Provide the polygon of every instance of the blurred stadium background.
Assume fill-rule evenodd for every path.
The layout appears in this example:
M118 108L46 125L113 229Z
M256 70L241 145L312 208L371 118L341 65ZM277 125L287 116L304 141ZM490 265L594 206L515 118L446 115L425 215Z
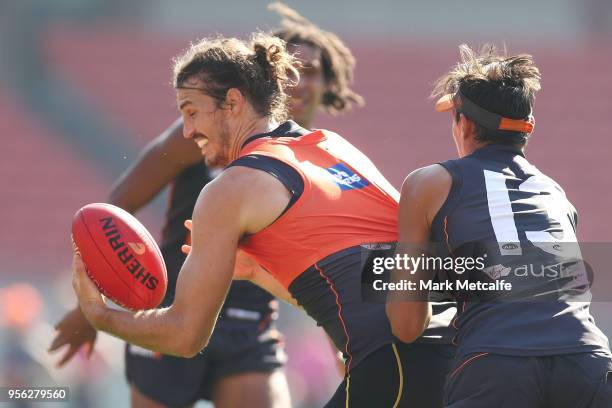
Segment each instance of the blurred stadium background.
M73 407L129 406L123 374L123 343L101 335L92 362L80 357L60 371L52 367L59 357L45 354L52 337L52 326L75 301L70 286L70 254L69 230L72 214L85 203L104 200L113 179L130 164L141 147L178 116L170 81L170 60L193 39L217 33L244 37L253 30L274 28L279 21L262 0L214 2L207 0L166 1L72 0L0 0L0 266L0 385L70 385ZM515 0L511 2L387 0L291 1L286 2L322 27L342 35L358 60L355 88L367 99L367 106L341 118L322 117L315 125L336 130L366 152L398 188L407 173L419 166L455 156L448 117L435 114L427 98L433 81L458 59L457 45L463 42L475 45L491 42L507 46L510 52L532 53L543 74L543 89L536 102L537 127L526 153L541 170L560 181L580 213L579 238L584 242L611 242L609 212L612 207L612 118L610 106L612 91L612 3L608 0ZM313 322L286 307L280 317L290 357L288 372L295 407L320 407L339 383L328 346ZM138 215L153 233L158 233L164 209L164 197ZM612 304L595 303L596 320L608 335L612 334Z

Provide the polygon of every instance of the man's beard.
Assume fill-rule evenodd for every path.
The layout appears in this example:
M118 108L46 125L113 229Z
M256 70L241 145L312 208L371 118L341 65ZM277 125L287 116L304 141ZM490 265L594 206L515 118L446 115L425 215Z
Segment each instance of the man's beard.
M219 143L220 146L218 152L213 156L205 156L205 162L208 167L224 167L230 163L229 153L230 155L230 135L229 126L225 120L220 126Z

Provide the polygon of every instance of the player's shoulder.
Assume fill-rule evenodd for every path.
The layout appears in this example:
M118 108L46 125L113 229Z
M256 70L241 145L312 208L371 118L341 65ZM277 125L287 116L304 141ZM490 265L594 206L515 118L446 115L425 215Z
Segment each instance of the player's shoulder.
M449 196L452 185L452 176L442 165L435 164L415 170L407 176L403 183L400 195L400 212L421 213L431 222L437 213Z
M446 168L438 164L434 164L414 170L406 177L402 185L401 194L402 198L412 196L421 196L425 197L429 195L441 193L448 194L452 184L452 177Z
M243 195L266 186L274 182L274 177L263 171L254 168L243 166L233 166L225 169L212 181L204 188L210 193L216 196L220 196Z
M194 215L201 210L217 214L222 217L229 217L240 224L243 233L253 234L266 227L279 217L290 201L290 193L279 180L267 172L244 166L233 166L226 169L214 180L203 189L198 201Z
M204 187L200 196L199 200L213 201L223 203L222 206L228 206L232 203L240 203L240 207L264 206L271 202L275 202L279 200L284 200L289 194L284 185L275 177L269 173L260 169L243 166L232 166L223 170L220 175Z

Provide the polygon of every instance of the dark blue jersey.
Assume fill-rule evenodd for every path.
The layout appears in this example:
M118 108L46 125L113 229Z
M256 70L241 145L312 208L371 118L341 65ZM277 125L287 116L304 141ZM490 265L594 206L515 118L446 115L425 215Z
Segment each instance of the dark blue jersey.
M488 145L461 159L447 161L440 164L452 175L452 186L448 197L432 223L432 239L454 257L481 257L484 267L459 274L456 270L441 277L455 283L453 295L458 302L459 312L454 324L458 331L456 338L459 355L481 352L523 356L538 356L597 351L609 352L608 340L595 325L589 311L588 297L572 298L572 287L582 294L588 286L579 262L580 253L575 234L576 212L559 185L528 162L520 151L505 145ZM457 290L459 281L492 283L503 281L511 283L512 290Z

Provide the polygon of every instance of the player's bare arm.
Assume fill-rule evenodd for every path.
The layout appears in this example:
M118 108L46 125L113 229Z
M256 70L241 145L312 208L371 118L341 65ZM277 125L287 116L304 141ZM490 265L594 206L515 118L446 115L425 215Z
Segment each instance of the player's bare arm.
M234 280L247 280L260 287L279 299L295 307L300 308L296 300L291 295L287 289L262 267L258 264L242 250L237 249L233 277ZM191 250L191 246L186 244L182 246L182 251L187 255ZM192 220L185 220L185 226L190 232L192 229Z
M114 185L109 195L109 203L113 204L133 213L148 203L172 180L188 167L203 160L201 154L196 145L183 137L183 124L182 119L177 119L174 123L147 145L132 166L124 172Z
M134 213L149 202L174 178L187 167L202 160L199 149L192 142L185 139L182 133L182 119L178 119L147 145L134 164L123 173L110 192L108 202ZM87 357L92 354L96 339L96 332L83 315L78 306L65 314L55 327L57 332L48 350L53 352L67 345L67 349L57 365L59 367L66 365L83 345L87 345Z
M399 238L397 253L403 256L416 257L420 256L427 246L430 236L432 221L446 199L450 190L452 182L451 177L443 167L438 165L433 165L413 171L405 180L402 186L399 211ZM397 298L406 295L399 293L390 293L386 306L386 311L391 323L393 334L404 342L411 342L417 339L428 325L431 314L431 309L429 302L419 300L427 298L428 291L422 291L414 294L418 300L408 300ZM425 271L418 271L410 276L402 276L402 278L408 278L416 282L420 279L429 279ZM399 279L400 271L396 271L394 278Z
M134 313L109 309L105 305L96 287L87 276L83 265L79 258L75 257L73 285L83 312L93 326L134 344L164 353L189 357L196 354L206 345L214 327L216 319L232 279L237 245L242 236L257 232L273 222L283 211L290 199L289 193L281 183L268 174L257 170L235 167L227 170L219 178L207 185L199 197L193 216L192 249L185 262L179 275L174 303L170 307Z

